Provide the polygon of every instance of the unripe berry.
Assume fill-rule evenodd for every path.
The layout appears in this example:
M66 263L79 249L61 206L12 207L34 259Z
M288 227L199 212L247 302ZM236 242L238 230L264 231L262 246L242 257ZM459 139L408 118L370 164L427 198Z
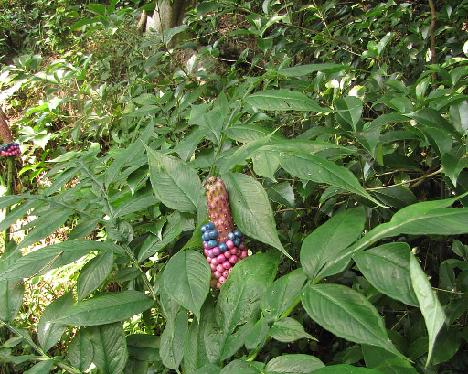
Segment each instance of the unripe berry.
M227 270L231 268L231 263L229 261L226 261L222 264L224 268L225 269Z
M222 276L227 279L228 275L229 275L229 271L227 270L223 272Z
M243 259L247 257L248 256L248 252L245 250L241 252L240 255L241 259Z
M218 264L216 270L221 273L224 272L225 269L224 268L222 264Z
M218 280L220 284L226 283L225 282L226 280L222 275Z
M210 267L213 273L214 272L216 271L216 264L211 263L210 266Z

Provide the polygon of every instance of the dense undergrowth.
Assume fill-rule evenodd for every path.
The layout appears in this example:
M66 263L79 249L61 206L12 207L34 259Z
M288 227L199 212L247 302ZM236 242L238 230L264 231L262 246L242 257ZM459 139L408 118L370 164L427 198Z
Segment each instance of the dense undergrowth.
M136 26L142 7L150 11L152 5L139 1L91 1L0 0L4 10L0 13L0 103L8 115L23 154L16 164L15 195L6 195L6 163L1 159L0 230L10 230L0 262L0 373L90 372L111 373L181 372L186 373L465 373L468 369L468 271L467 154L468 106L466 92L468 64L467 1L436 2L433 14L427 1L314 1L310 2L200 1L188 9L183 25L160 34L138 32ZM234 221L246 236L252 255L237 265L220 291L209 290L209 271L202 253L200 227L208 221L203 183L211 174L222 177L229 191Z

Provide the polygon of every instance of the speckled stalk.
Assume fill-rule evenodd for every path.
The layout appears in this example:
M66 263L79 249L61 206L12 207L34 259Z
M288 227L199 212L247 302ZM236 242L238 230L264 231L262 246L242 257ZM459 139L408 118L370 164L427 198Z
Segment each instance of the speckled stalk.
M210 219L215 225L219 233L218 241L223 242L227 240L228 234L229 232L234 230L234 226L229 205L229 199L227 190L224 183L220 178L214 177L210 177L205 184L208 210L208 214Z

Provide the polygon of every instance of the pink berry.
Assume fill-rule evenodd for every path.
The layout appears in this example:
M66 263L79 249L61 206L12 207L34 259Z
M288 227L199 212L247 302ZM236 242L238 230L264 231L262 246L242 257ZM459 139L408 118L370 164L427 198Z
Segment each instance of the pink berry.
M210 263L211 263L212 259L211 257L206 257L207 262Z
M214 247L212 250L213 256L215 256L219 255L220 252L218 247Z
M224 268L222 264L218 264L216 268L217 272L221 273L224 272L225 269Z
M231 255L230 251L226 251L225 253L224 251L224 256L226 259L230 259L229 258Z
M228 240L227 239L226 244L229 249L233 249L235 246L232 240Z
M217 271L214 273L215 277L219 279L222 275L222 273L221 273Z
M212 263L211 262L210 267L213 272L216 271L216 265Z
M229 260L230 263L233 264L237 263L238 261L238 257L235 255L233 255Z
M233 248L229 250L229 251L231 255L236 255L238 250L237 249L236 247Z
M211 265L212 264L216 266L218 263L217 258L213 258L211 261Z
M208 249L208 244L206 241L203 243L204 249Z
M241 259L243 259L248 256L248 252L245 250L241 252L240 255Z
M239 248L240 250L244 250L245 249L245 245L242 243L240 243Z
M222 276L227 279L228 275L229 275L229 271L227 270L223 272Z
M231 268L231 263L228 261L225 262L221 265L225 268L223 269L229 270L227 269Z
M226 280L222 275L218 280L220 284L223 284Z
M217 257L218 264L219 263L223 263L226 259L224 255L225 254L219 254Z
M216 286L219 290L220 289L222 285L222 284L218 282Z
M228 271L228 273L231 273L233 271L233 267L231 267Z

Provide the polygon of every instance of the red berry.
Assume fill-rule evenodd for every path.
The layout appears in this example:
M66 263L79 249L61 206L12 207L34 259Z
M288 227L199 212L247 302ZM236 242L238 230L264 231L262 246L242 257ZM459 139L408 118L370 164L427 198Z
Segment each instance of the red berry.
M225 268L223 269L229 270L227 269L231 268L231 263L229 261L226 261L221 265Z
M234 255L230 257L229 262L232 264L234 264L238 262L238 257L235 255Z

